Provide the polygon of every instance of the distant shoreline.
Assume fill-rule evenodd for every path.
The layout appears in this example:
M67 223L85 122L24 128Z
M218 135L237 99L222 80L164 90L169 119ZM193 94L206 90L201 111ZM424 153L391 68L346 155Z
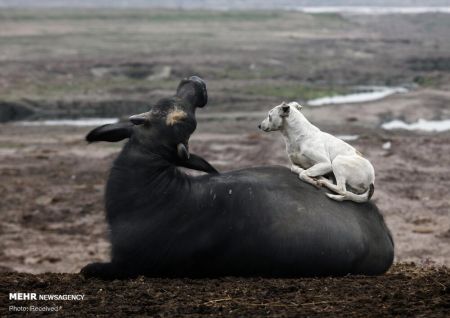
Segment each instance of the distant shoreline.
M135 9L190 10L221 11L268 11L272 10L277 11L296 11L313 14L340 13L370 15L401 14L445 13L450 15L450 6L366 6L305 6L267 5L266 6L238 5L233 6L216 4L216 5L207 4L203 5L192 4L190 5L177 5L170 3L164 5L158 4L133 4L127 3L122 5L118 4L96 3L83 3L69 2L62 4L57 1L34 3L12 3L0 0L0 8L5 9L128 9L132 10Z
M327 7L324 6L320 7L300 7L292 8L290 9L308 13L341 13L364 14L411 14L434 13L450 13L450 6L444 7L392 7L358 6L333 6Z

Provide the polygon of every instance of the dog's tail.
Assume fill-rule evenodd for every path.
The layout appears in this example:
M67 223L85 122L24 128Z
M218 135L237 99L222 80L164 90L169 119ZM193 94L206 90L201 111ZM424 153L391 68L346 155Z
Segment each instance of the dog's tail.
M346 193L342 195L338 194L336 195L334 194L326 193L327 196L332 199L337 201L341 201L348 200L360 203L366 202L370 200L373 195L374 191L374 184L372 183L367 191L361 194L356 194L352 192L348 191L344 192Z

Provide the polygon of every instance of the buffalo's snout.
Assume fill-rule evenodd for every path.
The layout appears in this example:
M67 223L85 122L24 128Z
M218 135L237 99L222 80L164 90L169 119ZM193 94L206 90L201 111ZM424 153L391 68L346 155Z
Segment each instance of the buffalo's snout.
M187 79L182 80L178 87L176 95L181 98L185 100L195 107L204 107L208 101L208 97L206 85L204 81L200 77L196 76L192 76Z

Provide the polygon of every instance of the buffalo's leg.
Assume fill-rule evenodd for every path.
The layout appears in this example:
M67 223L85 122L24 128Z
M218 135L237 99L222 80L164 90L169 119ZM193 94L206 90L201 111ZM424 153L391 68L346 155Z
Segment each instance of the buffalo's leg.
M119 278L123 278L127 276L125 273L117 269L117 267L112 263L104 263L94 262L96 263L91 263L87 265L81 269L80 274L86 278L97 278L105 280L111 280Z

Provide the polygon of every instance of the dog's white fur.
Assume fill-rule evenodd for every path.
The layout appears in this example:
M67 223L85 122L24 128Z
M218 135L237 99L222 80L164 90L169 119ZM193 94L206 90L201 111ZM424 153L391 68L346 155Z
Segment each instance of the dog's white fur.
M295 102L283 103L269 110L268 117L261 123L260 128L266 132L280 130L284 137L286 144L286 149L292 164L291 171L298 174L300 179L316 186L324 186L337 194L325 194L330 198L338 201L349 200L356 202L365 202L371 199L374 189L375 175L373 165L354 148L342 140L322 131L307 120L300 110L302 106ZM333 171L336 181L336 185L323 176ZM347 191L347 186L354 191Z

